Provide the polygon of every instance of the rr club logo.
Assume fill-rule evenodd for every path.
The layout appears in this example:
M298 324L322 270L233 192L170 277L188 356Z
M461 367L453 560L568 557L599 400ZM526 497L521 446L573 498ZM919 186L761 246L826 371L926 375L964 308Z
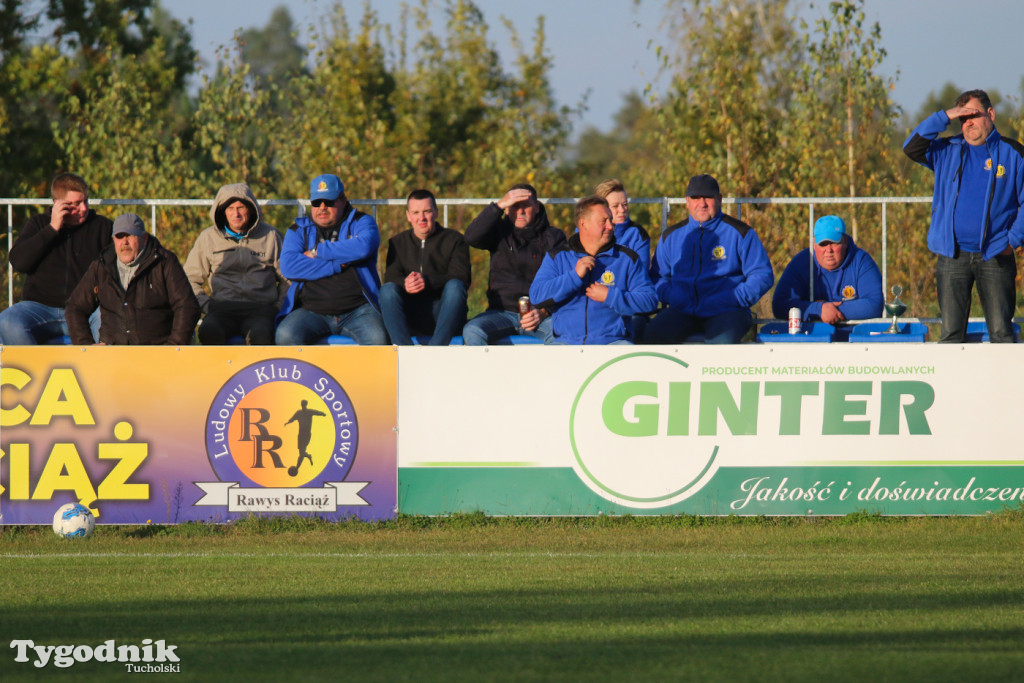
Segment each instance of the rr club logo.
M582 481L599 496L623 506L646 509L666 507L695 495L717 472L717 438L689 434L691 371L685 362L662 353L638 352L619 357L606 363L593 372L577 393L570 416L570 438L574 454L574 469Z
M368 505L358 494L368 482L345 482L355 458L358 444L358 424L353 404L340 384L323 370L311 364L293 359L271 359L247 366L227 381L215 397L207 418L206 449L219 482L195 482L207 494L195 505L226 506L229 512L335 512L339 506Z

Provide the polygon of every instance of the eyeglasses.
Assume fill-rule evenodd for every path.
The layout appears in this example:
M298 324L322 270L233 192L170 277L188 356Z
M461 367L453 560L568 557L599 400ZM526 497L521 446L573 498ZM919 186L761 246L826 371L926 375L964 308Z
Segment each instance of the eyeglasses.
M974 113L972 114L966 115L958 117L959 122L962 123L975 118L981 117L983 115L980 113Z
M323 206L330 208L336 207L337 200L318 199L311 202L311 205L316 208Z

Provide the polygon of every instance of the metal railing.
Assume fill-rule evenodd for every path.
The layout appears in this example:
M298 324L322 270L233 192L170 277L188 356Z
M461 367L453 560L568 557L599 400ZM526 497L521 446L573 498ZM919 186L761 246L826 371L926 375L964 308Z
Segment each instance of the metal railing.
M883 291L887 291L887 250L888 240L887 209L890 204L910 204L931 203L931 197L855 197L761 198L723 197L723 207L734 207L736 217L742 219L743 207L747 205L794 205L807 207L808 246L812 246L816 207L820 205L881 205L881 267ZM157 209L161 207L208 207L213 205L213 199L89 199L91 206L117 206L150 207L150 230L155 236L158 232ZM630 198L630 205L660 205L660 226L663 231L669 224L670 211L673 206L685 205L685 197L661 197L657 198ZM7 244L9 253L14 237L14 206L49 206L53 201L49 199L31 199L7 198L0 200L0 205L7 205ZM439 198L437 202L442 212L441 223L449 225L449 208L465 206L486 206L499 198ZM406 199L350 199L352 204L368 208L376 220L379 207L405 206ZM310 201L306 199L273 199L260 202L261 207L293 206L299 215L305 215ZM543 203L551 205L573 205L579 198L540 198ZM8 306L13 302L13 270L8 262Z

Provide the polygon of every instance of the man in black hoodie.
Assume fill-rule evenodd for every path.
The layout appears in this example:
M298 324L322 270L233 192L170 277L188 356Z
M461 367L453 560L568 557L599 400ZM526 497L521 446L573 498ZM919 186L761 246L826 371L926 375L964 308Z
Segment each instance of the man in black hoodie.
M384 280L380 294L381 312L392 343L398 345L412 345L411 333L431 335L429 345L448 345L461 330L466 320L467 310L467 295L471 274L468 247L461 233L441 226L437 221L438 211L434 195L427 189L414 190L408 197L406 216L411 228L389 239Z
M107 218L97 214L88 207L89 188L84 179L72 173L61 173L51 183L52 207L28 220L11 249L8 259L14 270L25 275L21 301L0 312L0 345L29 345L40 344L68 334L65 313L66 302L89 266L111 242L112 222ZM95 337L99 327L99 312L88 321Z
M513 186L498 202L489 204L466 229L465 239L470 246L489 251L491 255L489 280L487 293L489 309L466 324L463 333L465 345L483 345L500 343L512 334L533 336L547 342L553 337L549 310L532 308L521 314L519 306L520 297L528 296L531 284L546 254L566 242L564 232L549 225L544 205L538 201L536 191L530 184L522 183Z

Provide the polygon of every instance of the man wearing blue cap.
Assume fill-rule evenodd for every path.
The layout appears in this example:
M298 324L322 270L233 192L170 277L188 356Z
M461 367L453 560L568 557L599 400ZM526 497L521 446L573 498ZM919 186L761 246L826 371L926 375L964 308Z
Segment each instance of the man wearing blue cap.
M754 321L750 309L771 287L774 281L772 266L760 239L751 226L721 212L722 198L718 183L710 174L691 177L686 193L688 220L668 228L661 234L650 273L662 307L643 333L642 342L650 344L671 344L683 342L697 334L703 334L705 344L738 344Z
M334 174L324 174L313 179L310 186L311 216L299 216L285 235L281 256L281 272L291 283L278 318L275 340L277 345L302 345L314 343L326 336L340 334L352 337L359 345L383 345L389 342L379 307L380 280L375 266L380 240L379 229L373 217L354 209L347 200L342 182Z
M800 309L803 321L819 320L832 325L848 320L860 320L882 316L884 298L879 268L868 253L858 248L854 241L847 233L844 221L837 216L829 215L817 220L814 227L813 268L813 291L811 281L811 249L802 250L788 264L775 289L772 304L774 317L782 319L787 318L789 310L794 307Z

